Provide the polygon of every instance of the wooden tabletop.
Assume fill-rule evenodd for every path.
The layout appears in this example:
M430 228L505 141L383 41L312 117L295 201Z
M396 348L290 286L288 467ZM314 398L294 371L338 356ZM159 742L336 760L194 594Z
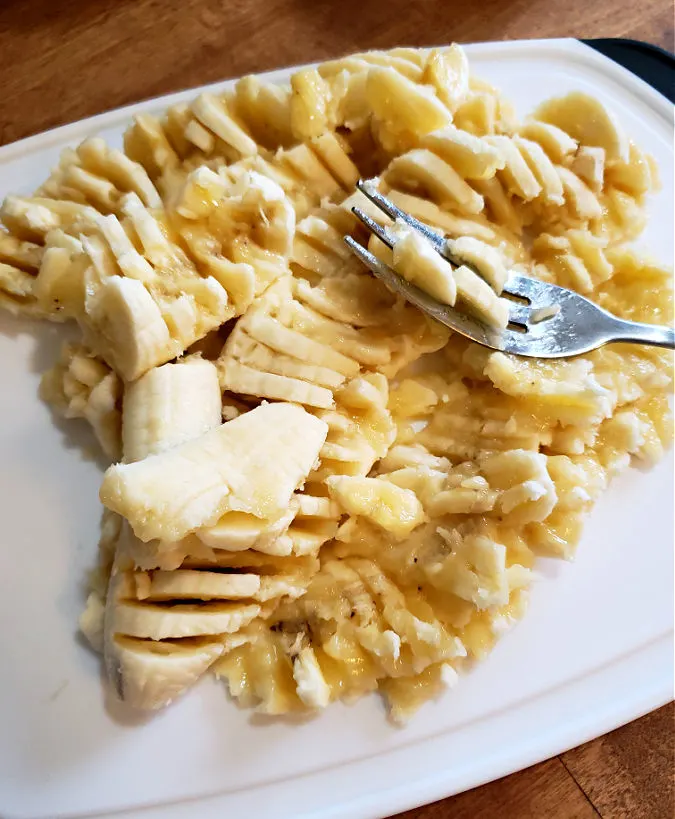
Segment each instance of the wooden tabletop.
M311 61L369 48L541 37L625 37L643 39L673 50L674 30L672 0L428 0L335 0L220 0L0 0L0 144L138 100L242 74ZM601 738L517 774L466 793L404 814L405 819L577 819L600 816L610 819L670 819L673 815L674 714L672 704Z

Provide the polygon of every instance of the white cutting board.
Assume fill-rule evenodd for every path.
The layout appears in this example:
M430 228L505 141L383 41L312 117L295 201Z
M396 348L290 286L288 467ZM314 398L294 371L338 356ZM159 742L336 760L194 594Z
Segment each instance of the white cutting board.
M310 721L264 719L234 706L219 683L209 678L163 714L134 719L104 694L98 661L75 635L83 601L85 573L94 564L98 531L100 466L82 455L82 443L95 447L83 422L55 423L37 396L39 373L54 360L62 330L0 316L0 495L0 815L6 819L42 819L123 812L125 819L209 819L223 816L279 819L380 817L475 786L551 756L639 716L671 699L673 683L673 456L646 474L633 469L616 481L592 512L575 563L543 561L526 620L502 639L490 658L462 678L458 687L427 706L403 729L390 726L379 698L370 696L351 707L337 704ZM579 88L597 96L617 113L630 136L658 159L664 188L651 202L649 228L641 241L662 261L673 260L673 195L672 106L643 82L575 40L483 44L468 47L473 72L503 88L522 116L542 99ZM196 92L190 91L105 114L0 149L0 194L31 191L43 181L62 148L98 131L117 144L133 112L161 109ZM272 73L271 79L287 79L288 71Z

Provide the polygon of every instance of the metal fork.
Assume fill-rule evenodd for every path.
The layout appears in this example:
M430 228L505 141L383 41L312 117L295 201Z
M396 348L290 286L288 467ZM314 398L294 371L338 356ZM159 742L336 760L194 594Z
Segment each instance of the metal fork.
M461 311L440 302L404 279L351 237L347 235L344 240L356 256L395 293L400 295L454 331L492 349L527 357L548 358L563 358L585 353L611 342L638 343L675 349L675 333L672 328L622 320L573 291L512 272L501 295L512 301L509 325L503 330L492 328ZM393 220L402 220L425 237L440 254L453 264L460 265L461 261L453 257L444 237L399 208L377 190L373 180L360 180L356 186L372 203ZM393 247L394 241L388 230L357 207L351 209L366 227L388 247Z

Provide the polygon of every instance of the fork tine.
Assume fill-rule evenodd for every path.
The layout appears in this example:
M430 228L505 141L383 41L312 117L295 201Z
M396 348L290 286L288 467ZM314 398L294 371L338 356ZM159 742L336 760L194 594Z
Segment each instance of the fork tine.
M528 306L511 304L509 310L509 321L519 325L528 326L532 317L532 309Z
M368 199L393 220L401 220L425 236L433 244L437 251L443 252L446 245L444 237L429 228L429 227L398 207L389 199L378 191L373 180L364 180L360 179L357 183L357 187Z
M393 247L394 243L393 239L387 230L366 214L364 211L357 207L353 207L352 211L357 218L364 224L366 228L391 249Z
M393 220L400 219L407 220L411 218L408 214L398 208L393 202L378 191L373 180L367 180L359 179L356 186L366 197L388 216Z
M545 306L551 302L549 287L546 283L539 280L524 276L511 274L507 280L504 289L504 294L509 294L526 299L530 302L530 305Z

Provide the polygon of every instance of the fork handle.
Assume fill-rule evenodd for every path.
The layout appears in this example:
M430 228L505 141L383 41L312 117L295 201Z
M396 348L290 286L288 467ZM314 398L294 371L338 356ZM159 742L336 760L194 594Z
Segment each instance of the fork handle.
M637 343L667 348L675 350L675 331L670 327L615 319L614 326L611 333L610 341L614 342Z

